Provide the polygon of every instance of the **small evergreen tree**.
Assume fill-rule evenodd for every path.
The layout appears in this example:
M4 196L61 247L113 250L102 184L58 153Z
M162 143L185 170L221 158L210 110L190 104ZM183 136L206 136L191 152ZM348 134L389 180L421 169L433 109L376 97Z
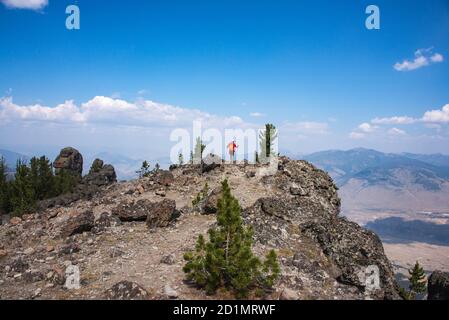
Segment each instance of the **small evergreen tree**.
M2 156L0 159L0 214L4 214L8 213L11 209L9 198L9 185L10 185L7 180L7 171L8 171L5 159Z
M53 197L57 194L55 189L54 180L55 182L55 177L53 173L52 164L49 159L42 155L39 159L39 170L38 174L39 178L38 189L38 199L42 200Z
M414 269L408 270L410 276L409 279L410 284L409 285L410 295L412 299L416 299L416 295L425 293L427 289L426 281L426 277L425 273L423 269L418 262L417 260L415 264L413 268Z
M182 153L179 153L178 158L178 163L181 167L184 163L184 158Z
M73 191L76 186L78 181L78 177L75 176L65 170L61 170L54 178L54 187L53 185L55 196L59 195L69 193Z
M202 155L204 150L206 146L202 143L202 141L200 137L197 137L196 140L195 148L193 154L193 161L196 163L200 163L202 159Z
M143 160L140 170L136 171L136 172L139 176L139 178L147 177L151 172L150 169L150 164L145 160L144 162Z
M208 294L212 294L221 286L233 291L238 299L246 297L251 289L261 288L267 290L271 288L278 276L280 271L277 261L276 253L272 250L268 253L263 265L258 258L252 253L253 235L252 228L244 226L240 206L236 198L232 196L227 180L223 180L222 185L222 196L218 201L217 226L208 230L209 242L206 242L202 234L198 238L195 251L186 253L184 258L187 262L183 269L189 280L193 281L199 286L204 288Z
M275 155L275 151L273 148L273 143L277 138L277 132L276 127L272 124L266 124L265 126L265 130L261 132L259 136L260 152L260 160L262 160L262 162L266 162L271 156Z
M192 205L195 206L199 203L208 195L209 189L208 183L206 182L203 188L197 195L192 202Z
M12 209L15 215L20 215L26 212L31 211L34 209L36 202L36 197L32 179L31 180L30 170L27 166L22 160L17 160L16 171L14 178L14 180L11 185L11 203Z

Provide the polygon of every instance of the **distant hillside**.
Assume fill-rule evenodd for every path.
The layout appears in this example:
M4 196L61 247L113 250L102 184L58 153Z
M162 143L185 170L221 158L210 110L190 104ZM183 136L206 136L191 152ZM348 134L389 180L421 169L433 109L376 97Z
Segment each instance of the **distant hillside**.
M419 160L436 166L447 167L449 167L449 155L437 154L424 155L424 154L403 153L402 155L408 158Z
M15 152L7 150L0 149L0 158L4 157L3 158L6 160L7 167L9 172L14 172L15 170L16 164L19 159L24 161L28 161L28 157L22 154Z
M395 154L385 153L368 149L359 148L346 151L334 150L319 152L303 157L320 168L328 172L333 178L340 189L339 193L342 198L343 211L347 214L353 212L381 211L388 212L394 211L407 212L428 211L449 212L449 162L445 162L449 156L441 155Z
M422 186L425 190L440 190L443 183L449 181L449 162L443 167L444 159L449 157L442 155L437 156L429 155L403 154L390 154L368 149L359 148L346 151L334 150L320 152L305 156L304 159L309 161L330 174L339 186L343 186L352 179L364 180L367 185L380 185L396 187L403 187L410 183Z

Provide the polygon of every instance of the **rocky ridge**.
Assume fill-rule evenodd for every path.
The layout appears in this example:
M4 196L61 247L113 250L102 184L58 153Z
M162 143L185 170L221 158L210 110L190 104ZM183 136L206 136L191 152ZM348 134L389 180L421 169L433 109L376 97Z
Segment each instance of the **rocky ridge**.
M0 298L53 299L217 299L231 298L223 291L212 297L185 282L182 270L184 253L193 249L198 235L203 234L215 223L216 201L219 195L221 181L227 177L233 193L240 202L245 221L255 229L255 252L260 255L272 248L277 251L282 272L274 289L265 299L395 299L399 297L391 265L384 253L381 242L376 235L339 216L340 204L336 186L328 175L305 161L295 161L282 157L268 165L236 164L191 165L173 166L170 171L161 170L139 180L117 183L112 169L99 162L81 182L75 194L41 204L38 212L9 220L8 224L0 226ZM80 272L79 288L74 289L67 285L68 269L72 270L74 265ZM208 194L194 207L192 202L208 183ZM377 271L379 275L379 286L370 280Z

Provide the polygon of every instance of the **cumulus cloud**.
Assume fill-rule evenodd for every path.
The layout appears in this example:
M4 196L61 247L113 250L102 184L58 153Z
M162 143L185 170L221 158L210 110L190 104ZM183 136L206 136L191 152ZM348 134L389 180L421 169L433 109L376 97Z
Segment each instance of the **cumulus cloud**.
M11 8L22 9L39 10L43 8L48 5L48 0L1 0L1 1L6 7Z
M62 104L53 107L45 106L38 104L21 106L14 103L12 97L0 98L0 122L8 122L18 120L23 121L67 123L85 124L90 123L129 126L144 127L148 126L159 127L186 127L191 126L193 121L201 121L205 127L215 127L219 128L228 127L248 127L252 125L244 122L241 118L236 116L222 117L198 110L179 107L147 100L140 100L136 102L131 102L120 99L102 96L97 96L92 99L77 106L73 100L69 100Z
M367 122L365 122L361 124L349 134L349 137L352 139L361 139L365 137L367 136L365 135L372 133L378 129L378 126L373 125Z
M85 122L85 117L71 99L54 107L49 107L38 104L25 106L21 106L14 104L12 98L9 97L0 99L0 121L6 122L7 121L21 120L26 121L36 121L59 122Z
M424 116L423 116L422 120L427 123L449 123L449 104L444 105L441 110L433 110L425 112Z
M406 132L405 131L394 127L389 130L388 129L388 134L394 136L402 136L406 135Z
M370 133L376 130L378 127L365 122L366 123L363 123L358 126L358 130L365 133Z
M393 66L395 70L400 71L410 71L418 69L427 66L431 64L443 62L444 58L440 53L433 53L433 48L426 49L419 49L415 52L415 56L413 60L406 59L401 62L398 62Z
M431 61L436 63L440 62L443 62L444 59L442 55L438 53L437 53L432 56L431 57Z
M394 117L384 118L376 118L372 120L371 119L371 123L376 124L411 124L417 122L418 120L411 117L405 116L392 116Z

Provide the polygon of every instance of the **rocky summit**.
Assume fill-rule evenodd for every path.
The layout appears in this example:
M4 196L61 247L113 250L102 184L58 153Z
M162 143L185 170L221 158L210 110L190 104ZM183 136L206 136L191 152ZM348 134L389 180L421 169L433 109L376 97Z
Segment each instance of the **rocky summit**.
M340 201L336 186L328 174L305 161L293 161L283 156L267 165L245 163L172 166L170 171L159 170L141 179L118 183L112 168L99 161L95 162L89 174L82 179L74 194L44 201L37 212L13 219L0 227L0 299L227 299L229 295L220 291L211 296L188 283L182 270L184 253L194 249L197 237L216 223L217 201L223 179L227 178L233 194L239 201L245 223L253 226L255 240L254 253L261 256L270 249L276 250L281 269L281 275L267 299L399 299L398 290L392 269L377 235L340 216ZM80 159L73 149L61 154L60 167L77 171ZM79 283L75 281L79 271Z

